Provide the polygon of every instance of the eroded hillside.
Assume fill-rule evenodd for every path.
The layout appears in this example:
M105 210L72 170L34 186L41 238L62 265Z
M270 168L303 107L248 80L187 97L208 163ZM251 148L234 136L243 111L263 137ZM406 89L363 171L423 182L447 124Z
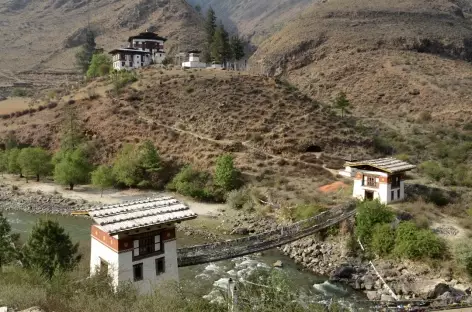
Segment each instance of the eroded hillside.
M209 170L218 156L226 151L234 153L238 166L249 176L259 181L285 179L284 187L298 189L300 194L312 195L316 186L333 178L332 174L322 168L323 164L331 165L334 156L346 156L350 152L365 156L371 149L371 138L357 134L349 121L341 119L328 108L310 99L292 87L269 78L210 71L162 71L152 68L140 72L140 79L118 96L102 92L108 88L108 81L94 82L88 87L90 95L69 104L70 96L74 98L75 92L64 98L58 106L17 117L3 118L0 123L0 137L5 137L8 132L13 131L22 143L57 149L66 107L71 106L76 108L83 124L85 134L96 143L98 161L103 162L112 159L121 146L127 142L132 143L150 139L158 146L161 154L167 159L173 159L180 163L190 163ZM95 98L100 91L104 95Z
M88 6L86 0L49 0L45 1L31 0L1 0L0 5L0 52L3 56L0 60L0 70L9 70L13 71L39 69L69 70L74 68L74 55L77 47L85 41L85 30L89 20L92 28L98 34L97 45L107 50L127 44L127 37L147 28L169 38L167 43L166 50L171 51L179 48L183 50L200 47L203 38L201 28L202 18L183 0L143 0L137 1L117 0L100 0L90 1Z
M472 24L470 18L470 1L451 2L444 0L426 1L422 0L392 1L379 0L371 1L352 1L333 0L313 5L311 10L263 43L252 59L252 71L284 76L314 97L329 101L340 91L346 92L354 104L354 112L363 117L404 118L416 118L419 113L427 111L439 120L470 121L472 106L472 67L468 61L472 60Z

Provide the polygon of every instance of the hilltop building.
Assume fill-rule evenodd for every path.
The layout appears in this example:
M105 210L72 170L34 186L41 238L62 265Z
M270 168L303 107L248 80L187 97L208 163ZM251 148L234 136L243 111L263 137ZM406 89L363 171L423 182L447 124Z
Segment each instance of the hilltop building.
M202 62L200 62L200 54L201 52L196 50L192 50L187 52L188 56L188 60L184 62L182 62L182 68L206 68L207 66L207 64Z
M196 218L197 214L190 210L188 206L171 197L159 197L150 199L100 207L89 210L87 214L92 217L94 224L91 229L91 252L90 263L91 275L101 272L106 272L111 278L115 287L124 282L133 282L141 294L146 294L151 292L157 283L167 280L178 280L178 270L176 236L175 223Z
M382 203L386 204L399 201L404 200L405 196L404 187L405 173L415 168L415 166L406 162L393 158L378 159L352 162L346 162L346 169L340 172L343 176L354 177L353 197L363 200L373 200L377 199Z
M124 69L129 70L144 67L153 64L161 64L165 58L164 44L168 39L159 36L155 33L146 31L135 36L129 37L128 42L128 47L124 48L115 49L109 52L112 55L113 69L120 70Z

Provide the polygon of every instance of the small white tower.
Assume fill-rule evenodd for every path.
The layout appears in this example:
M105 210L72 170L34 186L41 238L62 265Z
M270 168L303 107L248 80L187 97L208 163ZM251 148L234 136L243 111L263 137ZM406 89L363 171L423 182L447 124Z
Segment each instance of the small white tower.
M91 209L88 213L94 221L91 231L91 254L90 265L91 275L104 270L112 279L115 287L124 282L133 282L141 294L150 293L158 283L167 280L178 280L177 246L176 242L175 223L196 218L197 214L190 210L188 206L171 197L160 197L152 199L130 202Z
M415 168L416 166L394 158L384 158L378 159L354 162L347 162L345 172L354 177L353 197L363 200L374 200L378 199L381 203L387 204L399 201L404 200L405 196L404 188L405 172L409 171Z

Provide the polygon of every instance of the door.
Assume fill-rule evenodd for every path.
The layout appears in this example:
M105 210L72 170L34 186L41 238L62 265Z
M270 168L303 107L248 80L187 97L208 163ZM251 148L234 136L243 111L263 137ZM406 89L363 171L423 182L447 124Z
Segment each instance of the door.
M364 199L367 200L372 201L370 200L374 200L374 192L372 191L367 191L366 189Z

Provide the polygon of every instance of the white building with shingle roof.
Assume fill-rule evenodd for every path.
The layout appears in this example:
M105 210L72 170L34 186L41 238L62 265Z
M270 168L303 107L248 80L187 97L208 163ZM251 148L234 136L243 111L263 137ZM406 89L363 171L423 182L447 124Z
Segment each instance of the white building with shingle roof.
M405 172L409 171L417 167L416 166L394 158L377 159L354 162L347 162L345 171L350 173L354 178L353 197L363 200L373 200L377 199L381 202L385 204L404 200L405 196L404 188Z
M167 280L178 280L178 269L175 224L186 220L195 219L198 215L190 210L188 206L171 197L167 196L93 208L86 213L94 220L91 231L91 257L90 261L91 275L101 272L106 272L112 279L115 288L122 283L132 282L142 294L150 293L158 283Z

